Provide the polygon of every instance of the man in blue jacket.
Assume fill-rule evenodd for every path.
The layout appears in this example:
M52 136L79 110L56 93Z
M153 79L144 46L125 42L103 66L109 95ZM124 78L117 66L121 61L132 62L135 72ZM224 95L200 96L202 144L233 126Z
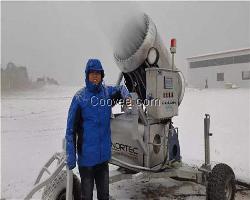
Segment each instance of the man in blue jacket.
M81 179L82 195L82 199L87 200L92 200L93 194L94 181L95 181L97 190L97 196L98 200L109 200L109 173L108 162L111 157L111 132L110 127L111 105L111 100L116 96L120 96L124 99L130 99L131 97L126 87L124 86L108 87L103 85L102 82L104 76L104 72L101 63L98 59L89 59L87 63L85 73L86 77L85 81L87 86L78 91L74 96L72 100L68 114L66 134L66 145L67 165L70 170L76 167L76 156Z

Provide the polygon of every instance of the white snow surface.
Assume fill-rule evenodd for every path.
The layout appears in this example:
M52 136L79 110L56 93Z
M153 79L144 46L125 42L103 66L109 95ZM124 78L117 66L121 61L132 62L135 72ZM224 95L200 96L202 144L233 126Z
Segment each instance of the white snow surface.
M40 169L51 156L56 152L60 152L62 148L62 139L65 134L67 114L72 97L79 88L73 87L51 86L35 91L29 91L9 94L1 96L1 198L12 199L23 199L32 187ZM211 159L213 164L220 162L228 163L233 169L237 179L250 183L250 89L208 89L204 90L186 89L183 101L179 109L179 116L174 118L174 125L179 128L179 137L183 161L191 165L195 165L200 166L204 161L204 131L203 120L205 113L209 113L211 117L210 132L214 133L211 139ZM175 190L175 194L182 192L184 193L189 190L204 194L204 188L196 186L195 184L185 184L185 182L152 180L148 183L134 185L129 181L123 181L110 186L111 195L118 199L127 199L131 198L146 199L145 188L153 190L149 192L159 191L164 184L171 188L178 186L185 189L179 190ZM195 198L188 197L184 199L205 199L205 197L199 196ZM243 199L250 199L249 193L245 198L241 195ZM111 166L109 170L115 170L116 166ZM172 198L166 199L175 199L173 195Z
M201 90L191 89L187 88L183 101L179 109L179 115L173 119L175 126L179 127L179 137L182 157L184 162L195 165L201 165L204 161L204 120L205 114L210 114L210 131L213 135L210 138L210 154L212 165L221 162L226 163L232 167L236 175L237 179L250 183L250 89L213 89Z

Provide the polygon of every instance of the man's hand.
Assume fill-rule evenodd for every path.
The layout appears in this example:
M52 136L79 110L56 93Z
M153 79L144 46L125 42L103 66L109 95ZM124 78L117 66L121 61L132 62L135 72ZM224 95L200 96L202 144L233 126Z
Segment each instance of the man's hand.
M67 166L69 170L73 170L76 166L75 162L74 164L71 164L67 163Z
M76 166L76 160L74 155L68 154L67 155L66 164L69 170L71 170L75 168Z

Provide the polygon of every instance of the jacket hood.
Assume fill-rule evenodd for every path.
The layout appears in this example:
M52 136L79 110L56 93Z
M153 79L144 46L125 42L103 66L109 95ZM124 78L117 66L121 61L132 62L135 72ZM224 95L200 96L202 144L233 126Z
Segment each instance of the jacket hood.
M100 61L101 60L95 59L89 59L86 65L85 74L87 78L87 76L90 70L100 71L104 72L102 65Z
M87 89L90 90L90 91L95 93L100 91L101 89L102 84L102 80L101 81L98 85L92 83L88 80L88 76L89 72L93 70L96 71L100 71L102 75L102 78L104 77L104 71L101 63L100 60L96 59L89 59L86 65L85 74L85 81Z

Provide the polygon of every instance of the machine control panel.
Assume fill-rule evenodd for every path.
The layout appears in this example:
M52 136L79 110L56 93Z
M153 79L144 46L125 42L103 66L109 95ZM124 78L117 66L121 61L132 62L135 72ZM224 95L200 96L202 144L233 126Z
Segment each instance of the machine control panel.
M178 72L175 71L158 68L150 68L146 70L147 93L147 99L150 99L150 103L147 107L148 112L149 116L154 118L157 119L161 119L170 118L178 115L178 90L180 86L178 80Z

